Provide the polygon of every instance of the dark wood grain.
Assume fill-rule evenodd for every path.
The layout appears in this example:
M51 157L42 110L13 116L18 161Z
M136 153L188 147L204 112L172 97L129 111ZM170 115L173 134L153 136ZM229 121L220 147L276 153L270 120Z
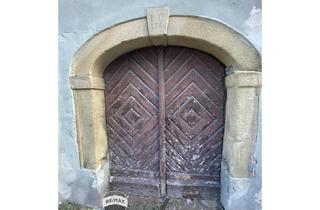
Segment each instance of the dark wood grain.
M212 56L192 49L179 47L152 47L138 50L119 57L107 67L104 75L106 83L106 107L108 139L111 165L111 178L110 182L112 187L132 195L137 195L157 197L173 197L177 198L188 197L198 197L207 199L220 193L220 175L222 144L224 128L224 111L226 95L224 85L224 65Z

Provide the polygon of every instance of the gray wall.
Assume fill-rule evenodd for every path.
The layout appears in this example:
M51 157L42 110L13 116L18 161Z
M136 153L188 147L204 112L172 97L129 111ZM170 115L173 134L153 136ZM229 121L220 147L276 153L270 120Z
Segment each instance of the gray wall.
M59 110L59 200L73 202L83 205L96 206L98 193L96 187L100 181L95 179L95 171L80 169L79 164L79 155L77 147L71 90L68 77L73 56L85 41L98 32L108 27L121 22L139 17L145 16L145 8L149 7L166 5L170 7L171 15L191 15L205 17L218 20L228 25L241 33L251 41L261 53L261 0L174 0L170 1L158 0L60 0L59 3ZM250 189L250 191L256 202L258 210L261 197L261 154L261 136L259 131L256 153L256 163L253 163L256 173L255 181Z

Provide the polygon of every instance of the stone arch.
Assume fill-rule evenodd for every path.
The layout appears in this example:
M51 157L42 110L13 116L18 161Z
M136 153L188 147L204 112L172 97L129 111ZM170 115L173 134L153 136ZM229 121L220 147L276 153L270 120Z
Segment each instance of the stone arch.
M227 66L232 66L237 71L261 71L261 61L259 53L251 43L241 34L230 27L218 21L201 17L187 16L170 16L167 31L165 35L165 39L159 39L156 45L175 45L197 49L208 53L216 57ZM99 33L86 42L77 52L72 64L71 76L88 76L101 77L104 69L109 63L117 57L133 50L154 45L150 38L146 18L140 18L112 26Z

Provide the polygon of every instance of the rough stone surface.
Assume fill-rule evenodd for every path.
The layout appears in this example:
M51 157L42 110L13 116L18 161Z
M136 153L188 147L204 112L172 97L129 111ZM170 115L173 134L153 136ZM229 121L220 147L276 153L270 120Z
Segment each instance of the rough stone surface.
M133 0L129 2L124 0L113 1L109 0L93 0L89 1L81 0L60 0L59 3L59 200L62 201L78 203L82 205L90 206L95 205L99 197L98 191L96 186L97 180L97 176L95 171L84 169L80 169L79 152L75 132L75 119L73 111L72 96L69 80L70 66L74 55L79 48L93 35L110 26L128 20L145 16L145 8L166 5L170 7L170 13L173 15L194 15L218 20L230 26L246 36L255 46L261 52L261 4L260 0L243 0L235 1L229 0L225 1L215 0L192 0L188 1L178 0L174 1L152 0ZM256 149L253 162L251 166L255 172L255 182L251 182L249 190L253 190L255 204L259 204L261 200L261 186L260 182L261 178L261 169L260 144L261 146L260 130L258 130ZM229 182L231 186L235 182ZM260 209L258 207L250 209Z
M221 193L221 201L224 206L226 210L262 210L262 203L261 196L262 198L261 187L261 182L262 178L261 176L262 172L261 165L261 123L258 123L257 138L256 137L255 152L253 155L252 161L250 165L251 169L252 177L250 178L234 178L229 172L226 168L226 164L222 163L221 176L221 183L224 187ZM259 95L259 103L258 122L261 122L261 116L262 118L261 109L261 92Z
M72 76L71 78L70 76L70 80L71 88L74 89L81 89L79 90L88 89L99 89L104 90L105 88L105 82L103 78L94 77L90 76L83 77L79 76Z
M261 63L259 58L259 54L249 42L233 30L226 26L228 24L219 24L207 18L186 18L177 16L170 18L167 38L169 45L176 45L188 47L203 51L215 56L217 58L227 66L233 66L238 71L256 71L261 68ZM215 43L212 45L209 43Z
M80 156L80 162L81 166L91 169L96 169L106 158L107 150L106 131L105 108L104 94L104 90L98 89L90 89L92 90L84 89L77 90L73 90L74 101L75 107L74 107L76 114L76 122L78 134L77 137L81 155Z
M255 176L253 170L254 170L252 166L257 136L257 129L259 102L259 98L261 83L261 72L236 72L224 78L227 89L226 115L225 118L225 131L223 143L223 159L231 176L235 178L249 178Z
M241 178L235 178L230 175L227 170L225 166L223 166L221 171L222 177L221 183L225 186L221 192L221 201L225 209L230 210L261 210L261 177Z
M59 201L66 201L77 204L85 206L94 207L99 205L99 193L97 189L97 183L96 176L95 172L87 169L71 169L64 168L59 170Z

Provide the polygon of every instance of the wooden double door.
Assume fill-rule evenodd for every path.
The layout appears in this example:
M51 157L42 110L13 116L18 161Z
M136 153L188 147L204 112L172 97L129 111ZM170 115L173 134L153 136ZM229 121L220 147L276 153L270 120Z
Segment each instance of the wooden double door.
M220 172L222 145L224 129L224 113L225 101L224 72L225 66L215 58L205 53L188 48L169 46L171 47L153 47L140 49L119 57L108 66L104 75L106 84L105 97L109 156L110 160L110 184L112 188L133 195L157 197L210 199L220 193Z

